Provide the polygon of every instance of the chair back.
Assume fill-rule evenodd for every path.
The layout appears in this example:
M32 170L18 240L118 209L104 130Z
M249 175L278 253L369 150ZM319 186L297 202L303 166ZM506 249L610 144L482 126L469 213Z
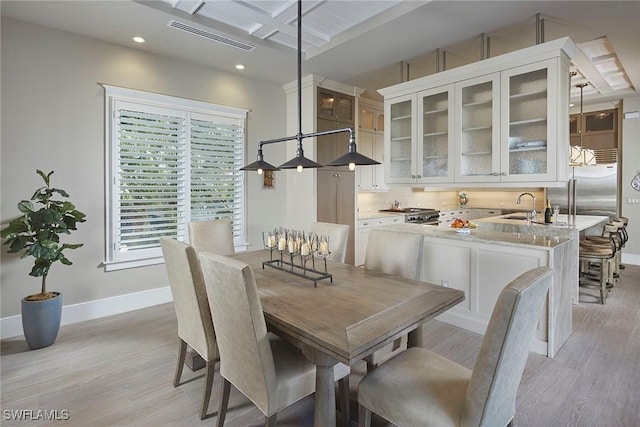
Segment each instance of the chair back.
M190 244L199 252L208 252L220 255L229 255L235 253L232 226L230 219L220 219L218 220L196 221L189 222L188 228Z
M493 310L469 384L466 394L461 426L503 426L508 424L515 414L515 402L517 391L529 352L529 348L552 277L552 270L547 267L539 267L522 274L503 289Z
M218 356L217 352L216 341L205 285L197 254L193 247L183 242L164 237L160 241L170 285L178 326L178 336L201 355L207 361L215 360Z
M380 271L384 273L397 275L408 279L419 280L421 272L421 268L423 251L423 236L417 233L413 233L395 230L390 230L374 228L370 232L366 249L364 266L365 270L373 270Z
M274 360L253 271L249 265L231 258L208 253L200 253L200 260L204 275L212 315L215 326L220 354L220 374L250 399L266 414L276 405L276 380Z
M350 226L343 224L338 224L322 222L312 222L309 230L319 235L328 235L331 254L327 259L333 260L342 263L344 263L346 259L347 245Z

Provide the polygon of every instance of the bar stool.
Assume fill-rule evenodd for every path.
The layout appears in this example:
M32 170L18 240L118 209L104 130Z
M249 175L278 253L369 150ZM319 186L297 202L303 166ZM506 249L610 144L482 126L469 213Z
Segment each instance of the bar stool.
M620 269L622 268L621 259L622 250L628 238L626 231L626 227L623 221L619 219L619 218L609 223L616 227L616 233L613 237L616 245L616 258L614 266L613 275L614 279L618 279L620 275ZM603 229L603 236L587 236L586 240L593 243L599 243L597 244L608 246L610 242L610 239L605 229ZM611 288L614 284L610 284Z
M580 284L587 284L586 280L592 280L588 273L591 265L596 265L599 267L597 273L597 280L599 284L602 304L605 305L609 290L607 284L609 283L614 284L616 279L613 276L614 269L616 261L616 252L618 252L618 245L614 236L618 236L618 226L614 224L606 224L604 228L604 233L609 240L604 243L586 239L580 240L579 251L580 275L583 280Z

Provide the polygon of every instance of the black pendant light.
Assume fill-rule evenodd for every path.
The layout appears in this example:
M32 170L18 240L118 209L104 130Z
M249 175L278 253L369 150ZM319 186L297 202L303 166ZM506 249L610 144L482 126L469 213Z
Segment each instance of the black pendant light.
M354 130L348 127L340 129L318 132L307 134L302 134L302 50L302 0L298 0L297 31L298 40L297 43L298 52L297 61L297 73L298 133L294 136L263 141L259 141L257 161L243 167L240 170L258 171L258 174L268 170L293 169L297 169L299 173L306 168L319 168L324 166L305 157L302 145L303 139L308 138L340 133L349 132L350 134L348 152L327 164L330 166L349 166L349 170L354 170L356 165L373 165L380 164L379 162L356 152L356 147ZM276 167L264 161L262 151L262 146L268 144L276 143L291 140L297 140L297 145L296 156L278 167Z

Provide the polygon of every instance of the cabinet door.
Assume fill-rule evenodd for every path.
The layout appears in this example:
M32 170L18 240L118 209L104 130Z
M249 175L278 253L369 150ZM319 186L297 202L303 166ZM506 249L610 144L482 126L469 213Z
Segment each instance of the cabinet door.
M316 158L317 162L323 165L337 158L338 156L338 134L332 134L317 137L316 142L317 146L316 151L317 153ZM317 130L318 132L336 129L336 122L332 120L317 118Z
M498 182L500 177L500 86L499 73L467 80L456 84L455 88L456 100L456 136L455 141L456 181L465 182Z
M373 171L373 185L375 189L379 191L384 190L388 190L388 187L386 186L384 165L384 134L379 132L374 133L373 152L373 156L372 158L382 163L378 165L372 165Z
M381 109L374 108L367 105L360 105L359 125L359 129L361 130L373 132L384 132L384 115Z
M374 168L380 165L365 165L361 166L357 166L355 171L356 175L356 184L358 189L361 190L368 191L375 190L374 179ZM375 159L374 148L376 134L368 131L360 131L358 134L358 138L357 142L358 152L368 157Z
M500 181L507 182L538 181L551 181L556 179L556 157L551 154L556 152L557 118L557 106L549 100L556 95L558 90L557 71L558 64L555 58L503 71L501 75L503 118L501 137L502 154L501 159L501 170L503 174Z
M321 168L317 170L317 220L322 222L337 223L337 194L338 190L336 176L338 172Z
M354 124L354 116L355 98L352 96L343 94L322 88L318 88L317 93L317 117L330 120L335 120L345 124Z
M406 96L398 97L385 102L385 111L384 115L385 127L388 131L385 134L385 175L387 183L412 183L416 182L415 162L415 145L414 141L416 108L415 102L416 96L414 94Z
M418 130L416 140L416 150L415 159L418 182L451 182L453 178L453 142L454 116L452 107L453 103L453 84L418 93Z

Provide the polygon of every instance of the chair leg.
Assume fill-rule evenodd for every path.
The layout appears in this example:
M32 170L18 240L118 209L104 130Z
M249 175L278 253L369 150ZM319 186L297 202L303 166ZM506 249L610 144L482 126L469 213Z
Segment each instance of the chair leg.
M269 416L265 416L265 427L276 427L277 419L277 413L276 413Z
M223 389L221 395L220 403L218 412L218 416L217 420L216 427L222 427L224 423L227 411L231 385L229 381L222 377L222 385Z
M187 347L187 343L184 340L180 339L179 348L178 360L173 384L175 388L179 385L184 366Z
M215 367L216 362L213 360L206 362L206 379L203 399L201 409L200 419L203 420L207 417L208 408L214 379Z
M361 405L359 405L359 427L370 427L371 423L371 411Z
M350 427L350 398L349 379L348 375L338 381L339 385L340 407L342 414L344 427Z
M609 274L609 263L605 260L601 263L600 276L600 285L601 301L603 305L606 303L607 291L607 282Z

